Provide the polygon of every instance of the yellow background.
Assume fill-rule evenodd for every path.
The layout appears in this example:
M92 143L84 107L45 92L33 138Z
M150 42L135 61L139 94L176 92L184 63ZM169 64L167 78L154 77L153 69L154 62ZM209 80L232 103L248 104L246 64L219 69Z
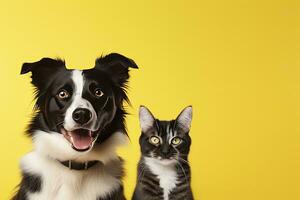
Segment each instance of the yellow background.
M176 116L183 107L190 104L194 105L194 116L191 133L193 142L190 157L192 169L192 185L196 200L300 200L299 114L300 62L300 1L282 0L248 0L167 1L73 1L2 1L0 7L0 64L1 68L0 87L0 121L1 125L0 150L0 199L8 199L19 180L18 162L22 155L31 150L31 141L22 134L30 117L33 102L29 76L19 76L21 64L26 61L35 61L45 56L65 58L68 66L72 68L88 68L93 66L95 58L103 53L118 52L134 59L139 65L141 69L132 71L129 95L133 105L129 110L131 114L127 119L131 145L120 150L126 160L127 175L125 181L126 195L130 198L135 184L136 164L139 158L138 138L140 133L137 115L138 105L143 104L149 107L156 116L162 119L169 119Z

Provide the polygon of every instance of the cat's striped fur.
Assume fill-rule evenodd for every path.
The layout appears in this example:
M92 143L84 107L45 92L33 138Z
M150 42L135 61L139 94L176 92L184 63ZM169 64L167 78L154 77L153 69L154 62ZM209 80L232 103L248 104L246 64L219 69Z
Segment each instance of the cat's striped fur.
M192 108L190 107L185 108L175 120L167 121L161 121L156 119L146 107L140 107L140 120L142 131L140 139L140 143L142 155L138 165L137 183L134 194L132 198L134 200L193 200L193 197L190 184L191 176L190 167L188 161L188 155L191 142L189 134L190 127L192 116ZM151 137L159 138L160 143L156 145L151 142ZM172 140L175 138L180 138L181 142L177 145L172 144Z

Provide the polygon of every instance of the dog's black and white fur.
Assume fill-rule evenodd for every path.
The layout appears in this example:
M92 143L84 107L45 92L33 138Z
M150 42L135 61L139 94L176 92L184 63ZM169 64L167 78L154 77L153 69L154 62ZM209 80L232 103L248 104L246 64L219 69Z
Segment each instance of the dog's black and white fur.
M137 68L136 62L115 52L106 56L98 58L94 68L86 70L70 70L65 68L65 62L59 59L44 58L37 62L23 64L21 74L32 73L32 83L36 89L36 103L34 116L29 126L27 133L33 140L34 150L23 157L21 161L22 180L18 191L12 200L95 200L124 200L122 179L123 175L123 161L117 155L115 151L117 146L127 142L127 136L124 119L126 114L122 103L128 100L126 93L126 86L129 76L129 67Z

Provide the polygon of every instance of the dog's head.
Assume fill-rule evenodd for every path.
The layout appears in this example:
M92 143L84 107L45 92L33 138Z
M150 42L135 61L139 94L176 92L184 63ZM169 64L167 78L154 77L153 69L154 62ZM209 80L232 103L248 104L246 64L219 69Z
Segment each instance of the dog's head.
M119 131L126 134L124 119L125 112L123 106L123 102L128 100L126 93L126 86L129 76L129 67L137 68L136 63L132 60L115 52L106 56L98 58L94 68L86 70L70 70L66 69L64 61L59 59L44 58L37 62L31 63L24 63L22 67L21 74L31 72L32 83L36 89L36 104L37 112L30 125L28 132L34 139L39 140L43 139L43 146L46 141L43 137L47 137L48 142L53 143L51 149L55 148L63 154L70 151L70 154L82 153L90 151L93 147L109 138L114 132ZM44 134L41 136L41 130Z

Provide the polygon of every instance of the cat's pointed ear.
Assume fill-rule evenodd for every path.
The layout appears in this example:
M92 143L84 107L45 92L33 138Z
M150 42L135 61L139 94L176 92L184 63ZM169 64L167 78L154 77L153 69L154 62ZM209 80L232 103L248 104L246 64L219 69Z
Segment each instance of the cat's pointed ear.
M33 73L32 74L31 79L32 77L32 84L38 88L39 90L45 87L49 84L49 80L52 76L53 75L62 68L65 68L65 63L63 60L59 59L46 58L42 58L42 59L36 62L28 63L24 63L22 66L21 70L21 74L25 74L29 72Z
M139 116L140 126L142 130L143 133L147 132L149 130L154 127L155 122L155 118L148 108L147 108L144 106L140 106L139 111Z
M187 106L189 107L184 108L181 112L176 119L176 126L185 133L188 133L190 131L192 118L192 106Z
M112 53L105 56L101 56L101 57L96 59L95 68L104 72L108 74L111 78L113 82L119 86L124 86L126 83L129 77L129 68L138 68L137 64L131 59L117 53Z

